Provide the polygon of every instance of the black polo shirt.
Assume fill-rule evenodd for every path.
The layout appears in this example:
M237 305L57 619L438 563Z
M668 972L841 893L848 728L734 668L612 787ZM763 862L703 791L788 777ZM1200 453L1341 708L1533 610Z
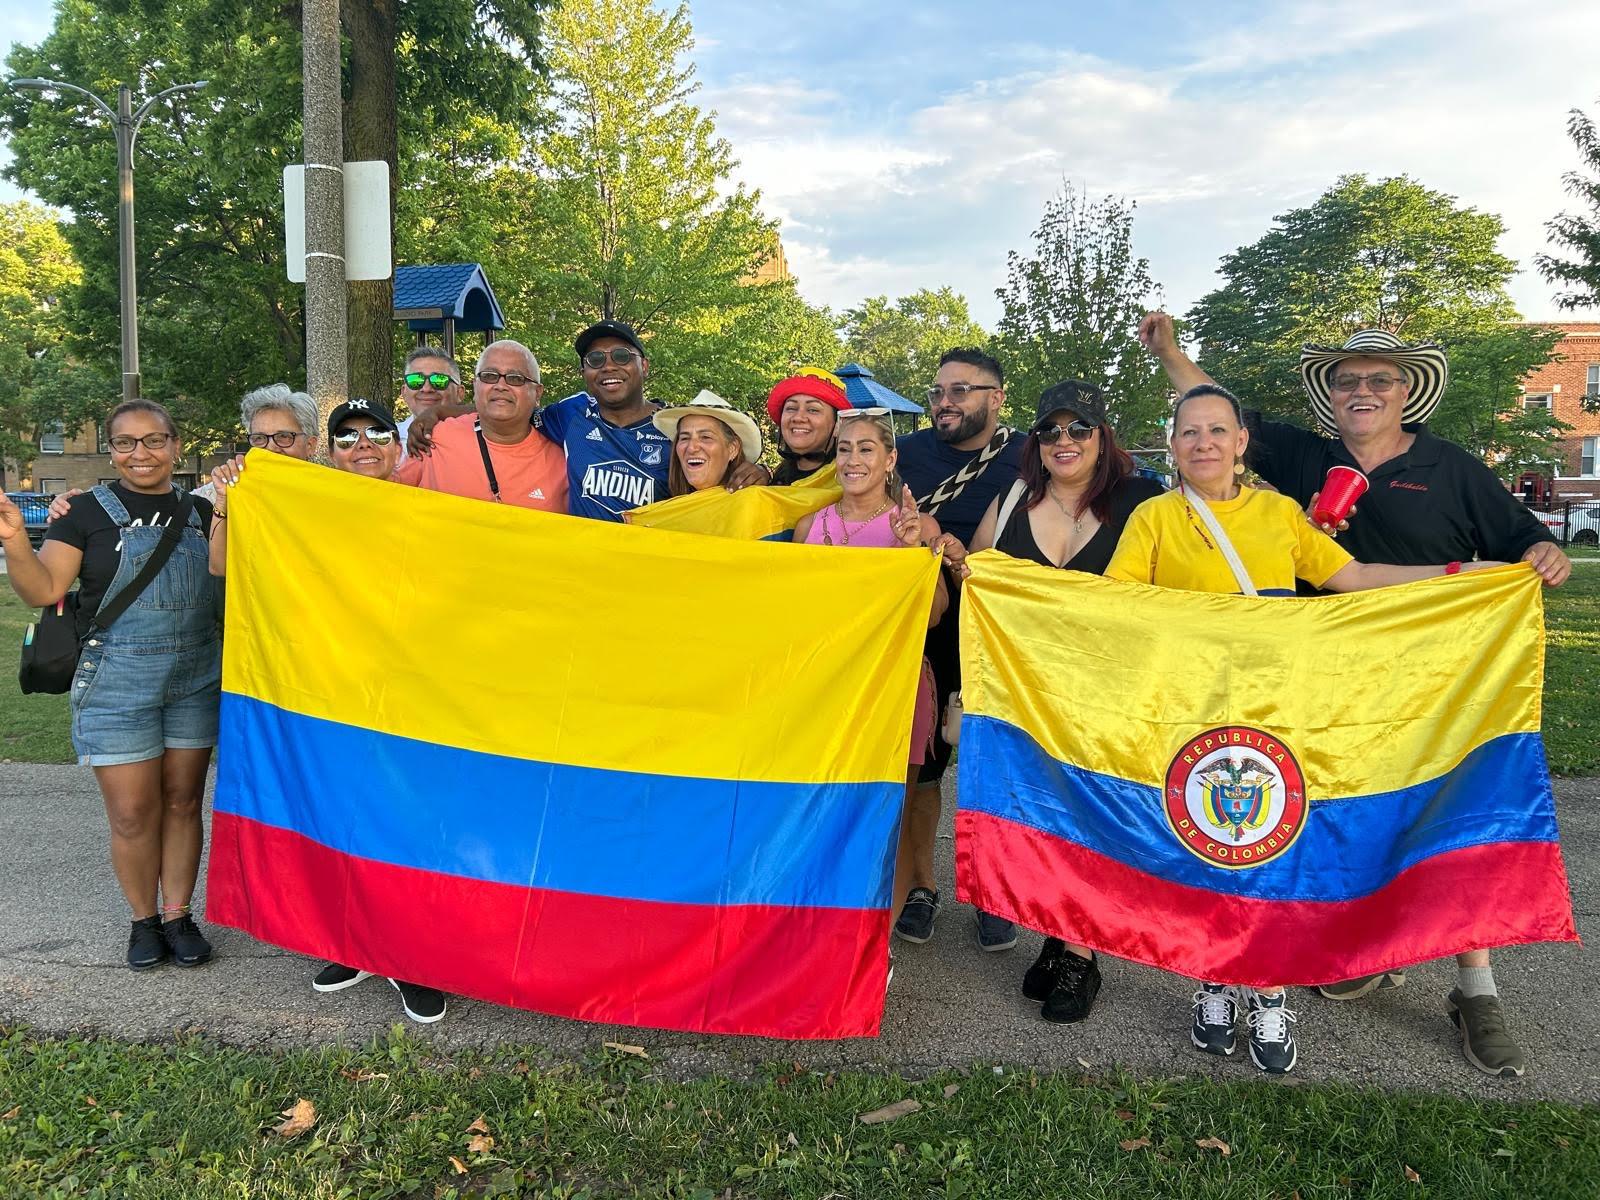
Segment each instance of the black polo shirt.
M1337 539L1358 561L1399 565L1426 565L1477 559L1516 562L1535 543L1555 540L1552 534L1500 481L1487 466L1459 446L1432 436L1423 425L1406 427L1416 437L1409 450L1368 472L1369 490L1358 501L1348 529ZM1322 488L1328 469L1338 464L1361 469L1342 441L1287 424L1262 420L1259 412L1246 412L1254 468L1263 479L1304 506Z

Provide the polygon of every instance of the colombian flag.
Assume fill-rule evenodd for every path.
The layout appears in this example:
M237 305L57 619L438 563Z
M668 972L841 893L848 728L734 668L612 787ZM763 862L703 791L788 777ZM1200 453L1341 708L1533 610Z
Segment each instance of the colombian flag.
M580 520L409 489L257 452L232 498L222 719L207 916L289 949L485 1000L583 1019L695 1031L828 1038L877 1034L886 983L890 888L923 632L937 568L931 555L739 543Z
M964 699L957 826L958 895L983 909L1110 954L1211 981L1260 986L1338 981L1478 948L1577 939L1539 727L1544 643L1539 580L1523 565L1339 597L1304 600L1226 596L1155 588L1044 568L991 552L975 556L961 609Z
M812 475L786 487L747 487L731 494L719 486L630 510L624 517L629 523L654 528L748 540L789 541L800 518L840 499L835 466L831 462Z

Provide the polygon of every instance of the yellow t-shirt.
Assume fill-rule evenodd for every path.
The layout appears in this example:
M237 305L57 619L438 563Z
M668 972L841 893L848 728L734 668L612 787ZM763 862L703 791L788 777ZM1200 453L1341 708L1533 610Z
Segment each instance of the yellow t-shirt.
M1352 556L1309 522L1298 504L1282 494L1243 487L1238 498L1209 504L1260 594L1293 595L1296 577L1318 587L1352 560ZM1179 589L1238 594L1239 584L1204 522L1181 491L1172 491L1144 502L1135 509L1123 531L1105 575L1117 579Z

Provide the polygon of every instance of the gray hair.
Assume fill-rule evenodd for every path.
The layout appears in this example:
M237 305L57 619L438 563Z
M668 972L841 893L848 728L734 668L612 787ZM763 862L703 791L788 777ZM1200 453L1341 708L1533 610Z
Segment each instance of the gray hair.
M415 347L407 354L404 364L404 370L409 371L415 362L427 358L435 359L446 362L450 366L452 375L459 377L460 373L460 366L452 356L439 347L424 343Z
M482 367L484 360L491 351L502 348L515 350L523 355L528 365L527 374L535 381L540 381L540 366L533 352L522 343L509 339L502 339L486 345L479 357L474 369L474 376Z
M243 398L241 404L241 418L244 429L248 435L254 416L264 411L275 410L289 412L306 438L316 438L319 425L318 410L314 401L307 393L294 391L285 383L278 383L251 390Z

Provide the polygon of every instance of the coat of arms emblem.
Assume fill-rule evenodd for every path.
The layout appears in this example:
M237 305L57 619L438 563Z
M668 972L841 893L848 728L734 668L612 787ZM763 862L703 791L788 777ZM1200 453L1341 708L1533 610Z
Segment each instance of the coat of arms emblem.
M1212 865L1228 868L1253 867L1281 855L1297 839L1305 824L1308 811L1303 775L1293 754L1278 736L1246 726L1227 726L1205 731L1181 745L1169 766L1163 800L1169 826L1187 849Z

